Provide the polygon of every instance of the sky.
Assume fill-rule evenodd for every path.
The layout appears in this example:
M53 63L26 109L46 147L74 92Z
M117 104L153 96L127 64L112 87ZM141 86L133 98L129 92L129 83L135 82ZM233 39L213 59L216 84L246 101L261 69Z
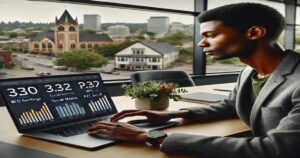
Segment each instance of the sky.
M97 14L101 16L101 23L116 22L141 23L147 23L147 20L152 16L168 16L171 22L181 22L185 24L193 24L193 17L188 15L173 14L161 13L145 11L114 8L103 7L95 6L64 3L46 2L38 2L23 0L0 0L0 21L9 22L7 21L34 22L54 22L57 15L58 19L66 8L70 13L73 18L77 17L79 22L79 23L83 23L83 14ZM163 7L173 9L193 11L193 4L193 0L101 0L103 1L132 4L139 5L157 7ZM228 0L224 1L216 0L208 0L208 9L214 8L220 6L227 4L242 2L256 2L266 4L270 6L275 8L284 15L284 5L280 3L273 2L269 2L264 0ZM297 24L300 24L300 15L297 19Z

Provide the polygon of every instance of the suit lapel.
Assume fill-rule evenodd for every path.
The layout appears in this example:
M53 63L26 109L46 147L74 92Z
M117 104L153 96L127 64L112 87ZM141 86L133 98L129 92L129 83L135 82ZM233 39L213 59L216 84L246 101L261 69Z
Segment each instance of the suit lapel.
M288 53L282 62L275 70L270 77L261 90L255 102L251 111L250 118L250 122L251 128L255 134L255 127L258 116L260 112L260 109L263 105L266 100L267 100L271 93L275 91L278 86L282 84L286 80L285 76L288 74L292 73L293 70L295 66L298 62L298 57L293 53Z
M252 106L248 99L249 93L249 85L252 74L255 72L254 69L248 66L243 71L240 77L240 84L236 99L236 109L239 116L242 120L249 125L249 115L250 111ZM248 110L249 108L250 110Z

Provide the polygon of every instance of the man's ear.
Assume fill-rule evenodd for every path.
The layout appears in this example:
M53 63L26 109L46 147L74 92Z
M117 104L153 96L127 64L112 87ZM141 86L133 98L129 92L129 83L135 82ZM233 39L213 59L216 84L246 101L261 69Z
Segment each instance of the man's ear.
M253 26L247 30L246 33L247 38L251 40L256 40L261 38L265 36L266 32L266 31L265 27L259 26Z

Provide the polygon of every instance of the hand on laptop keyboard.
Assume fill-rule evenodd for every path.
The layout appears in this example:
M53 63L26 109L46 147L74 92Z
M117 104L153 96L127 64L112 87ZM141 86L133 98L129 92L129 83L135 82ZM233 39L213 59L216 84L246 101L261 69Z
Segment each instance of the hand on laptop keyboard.
M146 142L146 137L147 139L146 132L146 131L142 129L132 125L126 123L116 122L98 122L87 129L89 135L94 136L101 136L105 135L112 139L117 140L131 142L139 142L141 143Z

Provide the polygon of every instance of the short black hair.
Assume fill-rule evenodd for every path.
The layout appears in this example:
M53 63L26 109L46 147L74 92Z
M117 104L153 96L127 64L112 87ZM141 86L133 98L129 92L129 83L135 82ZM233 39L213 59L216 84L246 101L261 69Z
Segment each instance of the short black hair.
M244 32L253 26L260 26L265 27L266 31L266 38L270 40L276 40L279 36L283 29L285 25L285 19L277 10L266 5L261 4L257 3L238 3L236 4L231 4L212 9L207 11L203 13L199 16L199 22L201 23L215 20L220 21L226 26L230 27L242 33Z

